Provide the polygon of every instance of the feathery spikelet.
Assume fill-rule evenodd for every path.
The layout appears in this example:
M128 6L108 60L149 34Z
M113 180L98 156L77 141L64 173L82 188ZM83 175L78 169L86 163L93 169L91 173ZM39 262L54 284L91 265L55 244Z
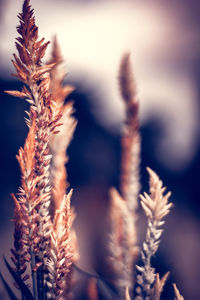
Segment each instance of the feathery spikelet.
M149 168L147 168L150 178L150 183L149 181L150 189L150 195L144 193L144 196L140 195L141 200L141 204L148 219L148 223L147 232L145 240L143 244L143 249L141 252L141 257L143 262L143 266L136 266L140 274L137 276L137 280L138 286L136 290L139 296L135 299L147 299L151 296L152 292L152 286L155 280L155 270L151 266L151 258L156 252L159 246L160 240L161 235L163 230L159 228L164 224L163 218L169 213L172 203L168 203L168 200L171 194L170 192L164 195L166 188L163 187L163 183L156 174L156 173ZM165 276L163 282L163 284L165 280ZM157 281L158 284L158 278Z
M68 102L67 104L64 104L66 98L74 89L73 87L68 85L64 86L63 83L65 75L60 65L63 61L60 49L56 37L54 38L52 55L51 59L49 63L54 65L50 72L50 90L53 98L57 103L58 106L62 109L63 113L60 122L59 133L51 137L50 144L50 150L52 155L51 166L51 177L53 209L55 210L59 208L61 202L66 192L66 190L69 185L67 182L67 174L66 170L65 165L68 160L66 156L66 151L70 143L77 124L76 120L72 115L74 111L72 102Z
M29 253L28 246L24 241L26 235L25 234L25 228L27 224L24 219L23 216L20 204L19 205L18 201L13 193L11 195L14 201L15 206L14 215L15 230L14 233L14 247L11 251L12 255L11 259L15 266L14 270L17 275L21 280L25 281L29 279L29 275L27 274L23 274L26 272L27 268L27 263L30 259ZM16 287L19 288L19 286Z
M154 220L158 222L158 226L164 225L164 221L160 221L169 213L171 206L172 208L172 203L168 203L168 200L171 195L171 192L168 192L165 196L164 193L166 189L163 185L162 181L159 178L156 173L149 168L147 168L148 174L149 172L150 180L149 184L150 186L150 195L144 192L144 196L140 195L141 200L141 204L147 217L152 221L154 221Z
M54 299L58 300L64 298L62 297L66 296L68 300L67 294L69 293L70 289L72 270L72 265L74 254L75 249L73 249L72 238L73 240L71 229L73 221L75 216L73 212L70 212L70 201L72 193L72 189L67 196L65 195L59 209L55 213L53 230L51 235L52 239L51 248L50 252L51 256L47 263L49 272L49 276L48 283L49 288L48 299Z
M122 138L121 142L122 146L121 173L121 178L120 182L121 186L121 190L123 197L128 203L129 207L134 213L138 205L138 197L140 188L139 177L140 151L140 137L139 130L138 107L138 103L136 99L135 90L135 86L131 68L130 58L130 54L125 54L122 58L119 73L119 84L122 97L125 103L126 109L126 122L124 126Z
M153 300L160 300L160 297L163 290L163 288L165 284L165 283L169 276L169 272L167 272L160 280L160 277L158 273L157 272L156 277L154 285L152 289L152 294L151 296Z
M15 218L15 232L18 231L21 238L22 247L25 252L24 255L24 259L30 262L32 271L33 289L34 296L38 295L39 291L39 287L37 283L41 278L39 269L43 264L43 257L46 253L43 253L41 258L41 249L45 251L46 247L45 246L50 237L49 233L51 225L50 218L44 211L41 215L41 205L48 204L50 195L48 190L41 194L40 183L46 174L39 175L35 173L36 164L37 162L35 158L37 155L36 126L36 115L35 111L32 111L31 115L32 122L24 147L19 149L19 153L17 157L21 171L21 186L19 190L20 191L18 199L15 198L16 206L18 206L18 214L21 215L20 220Z
M53 47L51 57L49 64L55 64L50 73L51 82L50 87L51 93L53 97L57 103L60 103L61 107L64 103L66 98L70 93L74 91L74 87L70 85L65 85L63 84L66 74L62 66L63 60L60 48L57 39L55 35L53 42Z
M137 253L136 240L136 236L135 227L133 222L133 218L132 214L128 208L126 201L125 202L114 187L110 191L110 196L111 200L110 207L110 222L111 230L109 234L109 255L107 259L108 263L113 275L113 283L121 297L124 297L125 291L127 287L131 290L133 283L133 264L136 259Z
M180 293L176 285L177 284L173 284L173 285L175 296L174 300L184 300L184 298Z

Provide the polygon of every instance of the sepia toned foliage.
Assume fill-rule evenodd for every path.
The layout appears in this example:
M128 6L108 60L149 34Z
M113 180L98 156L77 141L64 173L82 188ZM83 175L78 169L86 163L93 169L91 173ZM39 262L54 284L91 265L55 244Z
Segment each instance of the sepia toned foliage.
M159 275L151 264L151 259L156 253L159 246L164 224L163 218L170 212L172 205L169 201L170 192L165 193L166 189L157 174L149 168L147 168L150 177L149 184L150 189L149 194L140 195L141 205L147 217L147 233L140 252L139 252L136 221L140 185L139 171L140 159L140 141L138 107L129 54L125 54L122 58L119 73L119 85L121 94L126 110L126 115L121 138L121 155L120 186L119 191L114 187L110 187L106 221L108 225L108 230L105 234L104 239L106 254L103 264L108 267L110 276L106 278L97 274L91 274L80 269L76 264L78 260L77 241L73 225L76 214L71 205L72 189L67 193L70 184L67 180L66 164L68 160L66 152L74 133L77 123L73 115L74 110L72 101L65 104L65 100L74 89L71 85L64 85L65 73L61 65L63 61L60 49L56 38L54 38L51 59L46 65L43 61L49 42L45 42L44 38L39 39L38 28L35 23L34 10L30 7L30 0L24 0L22 11L18 16L20 25L16 28L19 35L16 40L17 53L12 61L16 71L13 75L25 84L21 91L5 91L10 95L26 100L30 105L26 120L29 130L23 147L20 147L17 157L21 173L21 185L17 194L12 196L15 205L14 214L14 244L11 250L12 267L5 257L5 263L14 281L15 286L21 294L19 298L0 272L0 277L11 300L45 300L50 299L61 300L75 299L76 280L74 280L74 269L78 270L87 277L86 289L87 299L94 300L102 299L139 300L159 300L168 276L169 272L160 279ZM184 300L174 283L175 300ZM142 265L136 265L140 253ZM134 276L135 266L138 274Z

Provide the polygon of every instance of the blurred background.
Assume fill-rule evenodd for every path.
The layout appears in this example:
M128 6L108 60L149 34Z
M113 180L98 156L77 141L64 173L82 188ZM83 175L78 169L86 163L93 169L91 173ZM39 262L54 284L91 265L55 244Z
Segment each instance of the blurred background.
M98 239L97 232L103 228L103 216L106 209L109 187L114 186L118 187L119 180L120 148L120 136L124 118L124 106L120 96L117 77L120 59L124 52L130 51L140 106L140 118L142 142L141 165L141 176L142 190L148 191L148 179L145 168L149 166L157 172L172 193L173 209L167 220L158 258L153 263L162 276L169 269L171 273L164 296L168 300L171 292L171 282L175 282L186 300L197 300L200 296L200 208L198 191L200 168L200 131L199 127L200 97L199 81L200 77L200 37L199 33L200 17L200 2L196 0L159 1L129 0L120 1L110 0L56 0L32 0L40 36L50 41L56 33L61 47L67 72L66 82L74 85L76 89L70 97L74 102L78 124L73 140L68 152L70 159L68 165L69 181L75 190L72 202L76 207L79 218L76 227L82 230L79 241L83 256L81 268L88 270L98 269L98 252L94 246ZM0 2L0 74L1 114L0 182L1 186L0 213L0 245L1 255L5 254L9 257L9 249L12 244L12 229L13 206L10 193L16 193L20 184L19 168L15 156L24 142L27 132L24 120L24 111L29 106L22 100L13 98L4 94L4 90L20 88L21 84L9 75L14 71L11 62L12 55L15 51L14 40L16 36L17 13L21 11L22 1L4 0ZM143 216L138 221L138 225L141 229L140 240L144 237ZM0 299L7 299L2 289L0 289ZM1 261L0 268L5 270Z

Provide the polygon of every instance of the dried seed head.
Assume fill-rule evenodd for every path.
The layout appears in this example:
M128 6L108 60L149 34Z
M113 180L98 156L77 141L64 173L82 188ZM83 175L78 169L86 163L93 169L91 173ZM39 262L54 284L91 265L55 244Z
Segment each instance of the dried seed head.
M144 266L135 266L139 272L141 274L137 276L137 282L141 289L140 288L139 296L146 295L144 296L149 297L153 294L155 300L159 300L162 289L166 280L168 276L168 273L160 280L159 276L155 274L155 269L151 267L151 257L154 256L159 246L162 230L159 228L164 224L163 219L169 212L173 204L168 202L171 193L164 194L166 188L163 187L163 183L159 178L156 173L149 168L147 168L150 178L149 182L150 188L150 194L144 193L144 195L140 195L141 200L141 204L148 219L148 223L146 237L142 248L141 255L142 261ZM153 282L154 284L153 288L152 286Z

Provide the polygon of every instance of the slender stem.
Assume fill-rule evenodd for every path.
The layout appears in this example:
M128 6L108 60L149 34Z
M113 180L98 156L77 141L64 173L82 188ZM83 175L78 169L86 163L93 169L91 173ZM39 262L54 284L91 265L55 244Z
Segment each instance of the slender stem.
M42 264L37 270L37 281L38 295L39 299L45 299L44 297L45 293L45 289L44 274L44 269ZM42 252L41 250L38 254L38 257L39 261L45 262L44 261L44 257L42 253Z
M33 290L34 296L34 300L43 299L44 299L44 281L43 266L41 271L40 269L42 267L38 267L40 268L37 271L33 271L33 268L32 270ZM29 86L33 96L33 100L36 106L37 112L39 117L41 112L40 110L39 99L38 88L37 84L30 81L29 84ZM38 254L39 261L42 261L43 263L44 259L43 252L40 250ZM41 222L39 225L39 233L43 232L43 227ZM30 71L30 73L33 73L35 71L35 67L36 66L32 65ZM34 263L36 263L34 253L32 253L31 260L32 258L34 259ZM41 214L41 206L38 212L39 214L40 216ZM38 135L37 132L35 137L38 141Z
M33 269L35 269L36 260L35 262L35 255L33 251L33 247L31 245L31 264L32 276L33 290L34 300L39 300L38 297L37 279L37 272Z
M31 244L30 250L31 260L31 266L32 276L33 292L34 300L39 300L38 297L37 280L37 271L35 269L36 262L35 257L34 251L33 244ZM28 212L30 217L30 221L32 222L32 218L30 206L28 203ZM32 228L30 228L29 235L30 241L32 238ZM32 243L32 240L31 242Z

